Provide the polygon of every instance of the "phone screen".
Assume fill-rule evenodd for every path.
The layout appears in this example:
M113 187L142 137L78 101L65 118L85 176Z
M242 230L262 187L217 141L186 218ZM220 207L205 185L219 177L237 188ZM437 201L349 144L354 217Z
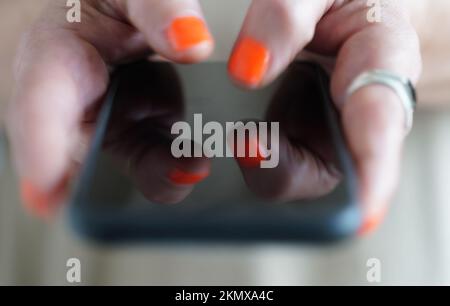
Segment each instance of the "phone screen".
M352 161L340 130L339 117L328 94L328 77L318 65L306 62L294 62L282 76L269 85L257 90L244 89L232 83L227 74L226 63L217 62L188 65L178 65L166 62L142 61L121 67L113 75L108 94L95 121L95 132L91 149L73 193L70 214L76 229L91 238L106 242L129 241L169 241L173 240L212 241L311 241L335 239L352 235L360 225L360 215L356 199L356 182ZM227 156L227 151L237 153L230 144L235 137L230 135L226 124L252 122L261 129L260 123L266 123L270 131L275 129L271 123L278 123L278 151L271 150L272 168L247 170L233 157ZM329 191L316 195L315 187L311 182L319 179L304 177L298 183L304 195L296 196L296 190L286 191L286 186L292 183L291 172L303 168L296 164L292 166L286 162L286 149L297 155L297 149L309 153L321 167L336 169L338 180ZM167 181L171 169L181 164L189 167L207 170L210 176L194 186L187 186L182 182L174 185ZM182 139L180 128L174 132L175 123L181 123L195 140L187 151L184 143L177 147L184 152L201 152L199 157L174 157L174 141ZM276 145L268 132L269 143L266 148ZM216 153L211 159L204 156L212 150ZM209 138L209 152L205 148ZM204 129L208 126L216 129Z

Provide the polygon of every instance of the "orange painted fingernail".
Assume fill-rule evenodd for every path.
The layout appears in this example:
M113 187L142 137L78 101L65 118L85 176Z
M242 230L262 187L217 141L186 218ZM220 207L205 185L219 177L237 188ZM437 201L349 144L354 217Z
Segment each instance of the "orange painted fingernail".
M192 16L187 17L180 17L175 19L170 26L168 30L168 35L169 39L172 44L174 49L179 52L187 50L201 43L208 42L212 41L211 35L204 21L198 17Z
M261 166L261 162L267 159L262 155L262 149L258 142L258 139L256 138L249 140L246 136L245 145L245 156L241 157L238 156L237 151L238 149L236 145L235 148L235 155L238 162L242 167L249 168L256 168ZM251 156L252 154L251 153L256 156ZM254 154L256 151L256 155Z
M198 183L202 181L208 177L209 176L209 172L197 173L189 173L179 169L175 169L169 174L169 178L173 183L181 185L193 185Z
M64 178L58 186L53 191L49 192L45 192L36 187L31 181L25 179L21 182L20 187L21 198L27 210L38 217L45 218L49 218L55 213L56 207L62 199L68 184L68 178Z
M251 86L255 86L260 83L267 69L270 56L268 49L261 43L249 37L247 37L240 40L232 54L229 65L229 73L237 80Z
M358 232L358 236L366 236L374 232L379 226L382 222L385 217L387 211L383 210L381 212L372 216L369 216L364 222L360 228Z

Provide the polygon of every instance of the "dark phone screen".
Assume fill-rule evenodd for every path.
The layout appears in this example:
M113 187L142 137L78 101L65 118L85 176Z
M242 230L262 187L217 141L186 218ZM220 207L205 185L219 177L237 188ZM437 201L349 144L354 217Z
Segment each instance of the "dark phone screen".
M92 216L101 217L102 224L117 225L114 234L108 233L116 238L126 229L130 236L134 235L168 237L195 237L201 231L209 237L246 237L239 232L253 226L247 233L250 237L274 238L269 229L282 231L288 229L286 237L312 235L312 228L327 227L339 215L339 224L345 224L346 228L355 228L359 220L354 210L356 187L352 164L339 129L339 119L328 96L328 80L324 72L316 65L309 63L294 63L280 78L270 85L258 90L240 89L229 80L225 63L208 63L186 66L144 61L121 67L116 73L114 94L110 94L99 118L93 146L73 197L73 204L79 218L90 214L90 222L96 222ZM171 169L180 165L171 152L171 146L177 136L171 133L172 124L182 121L189 123L194 134L194 114L202 116L202 123L217 122L223 126L223 153L229 143L226 133L226 122L278 122L280 131L279 168L272 169L242 170L235 158L217 157L209 159L209 177L192 188L167 182ZM292 171L304 169L302 162L311 163L310 168L318 168L292 182ZM290 184L304 189L299 195L284 188ZM206 169L202 162L184 163L189 167ZM330 186L317 186L322 180ZM153 229L143 230L150 223ZM204 142L211 134L202 136Z

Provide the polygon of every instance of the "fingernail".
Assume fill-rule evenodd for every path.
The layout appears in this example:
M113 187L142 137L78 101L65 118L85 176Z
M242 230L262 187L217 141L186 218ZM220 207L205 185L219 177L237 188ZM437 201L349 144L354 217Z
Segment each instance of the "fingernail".
M260 83L267 69L270 55L268 49L261 43L249 37L245 37L240 40L232 54L229 65L229 72L235 79L250 86L255 86Z
M181 185L193 185L198 183L202 181L208 177L209 176L209 172L197 173L190 173L179 169L175 169L169 174L169 178L173 183Z
M362 236L361 237L369 235L373 233L377 229L384 219L386 214L386 210L382 210L382 211L378 213L371 216L368 216L363 223L358 232L358 236Z
M199 44L212 41L211 35L204 21L198 17L192 16L187 17L180 17L175 19L170 26L168 32L168 36L171 43L174 49L179 52L185 51Z
M257 138L251 139L250 141L247 137L246 139L245 148L245 156L243 157L239 157L237 153L237 146L235 146L235 153L236 159L241 166L247 168L257 168L261 166L261 162L265 160L266 159L262 153L264 150L260 145ZM256 156L250 156L250 152L256 152Z
M65 177L57 187L53 191L47 192L40 189L34 184L29 180L25 179L21 181L20 186L20 193L22 201L26 208L29 212L37 217L46 219L53 216L59 203L63 198L68 182L68 178Z
M24 204L28 211L34 215L38 217L47 218L51 215L52 211L52 207L54 204L54 198L52 194L41 190L28 180L23 180L21 183L21 197Z

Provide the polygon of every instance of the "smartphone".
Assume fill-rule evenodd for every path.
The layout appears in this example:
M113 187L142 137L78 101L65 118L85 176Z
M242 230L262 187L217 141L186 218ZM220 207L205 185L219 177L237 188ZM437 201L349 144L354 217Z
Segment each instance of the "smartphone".
M361 224L362 218L357 196L357 182L354 165L341 130L340 118L329 95L329 76L317 63L300 61L294 62L276 81L260 89L248 90L235 85L228 77L226 63L213 62L190 65L180 65L167 62L141 61L121 66L113 73L108 91L95 120L95 131L87 159L76 182L70 201L69 217L76 232L91 240L104 243L145 242L284 242L293 243L334 241L354 236ZM295 131L300 131L300 142L306 145L313 143L325 146L341 175L339 183L331 192L319 198L299 199L281 201L258 196L249 189L234 158L211 158L211 176L195 186L192 192L177 204L163 204L149 200L147 188L157 195L161 187L152 176L165 161L153 158L152 165L146 168L144 176L136 180L127 169L131 159L157 147L170 149L173 138L171 126L180 120L191 123L196 114L202 114L204 121L233 122L250 118L260 121L271 117L267 115L274 109L288 118Z

